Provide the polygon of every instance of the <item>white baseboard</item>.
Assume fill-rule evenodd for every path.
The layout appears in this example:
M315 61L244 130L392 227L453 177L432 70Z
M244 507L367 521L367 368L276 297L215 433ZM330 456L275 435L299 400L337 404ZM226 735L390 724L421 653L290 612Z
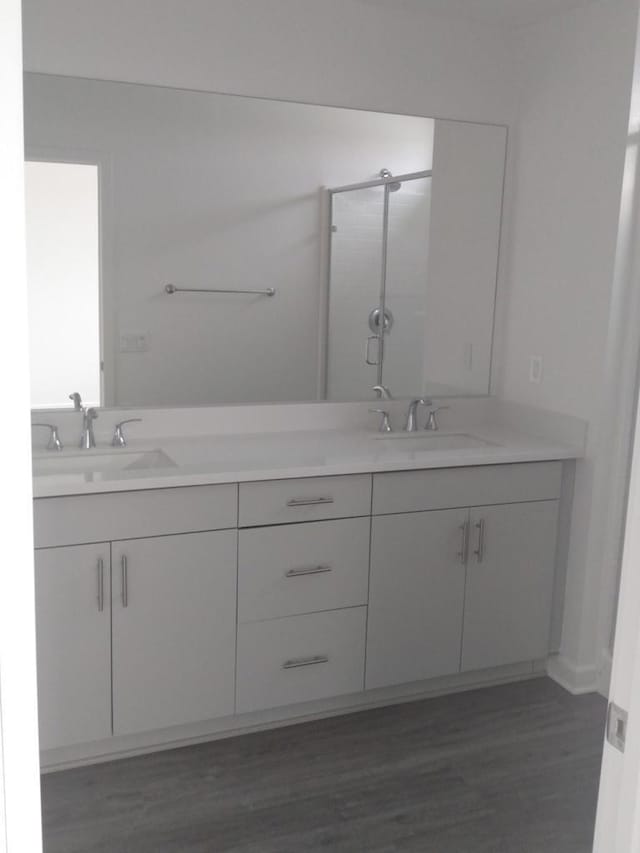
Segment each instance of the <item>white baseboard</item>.
M560 654L549 657L547 664L547 674L562 687L573 695L580 695L589 693L600 692L602 677L603 667L596 664L588 666L579 666Z
M604 649L602 652L602 663L598 686L598 692L607 699L609 696L609 691L612 673L612 653L610 649Z

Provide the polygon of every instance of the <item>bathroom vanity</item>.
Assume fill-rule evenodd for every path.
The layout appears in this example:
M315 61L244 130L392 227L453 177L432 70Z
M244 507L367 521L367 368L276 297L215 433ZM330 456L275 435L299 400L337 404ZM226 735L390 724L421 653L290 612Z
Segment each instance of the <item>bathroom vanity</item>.
M453 431L387 438L365 430L300 431L262 436L177 438L127 451L133 461L124 466L117 449L37 455L34 462L37 626L41 744L44 766L50 768L166 746L478 684L527 677L542 670L550 650L550 632L558 556L558 523L561 501L568 501L562 471L580 451L568 446L502 430L499 445L491 431L476 429L473 435ZM156 454L148 467L136 467L144 453ZM160 450L171 465L155 468Z
M36 578L41 746L45 768L136 752L540 672L559 643L572 464L585 444L558 426L558 417L529 410L523 418L477 417L497 406L489 399L507 141L504 125L306 105L114 82L28 74L24 81L34 422L51 430L49 448L34 455ZM83 311L68 329L70 302Z

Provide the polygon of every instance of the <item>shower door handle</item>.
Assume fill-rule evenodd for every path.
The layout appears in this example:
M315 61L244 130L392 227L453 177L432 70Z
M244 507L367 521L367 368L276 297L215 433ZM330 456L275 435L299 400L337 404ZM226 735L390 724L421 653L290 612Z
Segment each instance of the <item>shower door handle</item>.
M375 366L379 364L379 349L380 345L379 340L380 340L379 335L370 335L367 339L365 353L365 360L366 364L370 365ZM371 360L370 355L370 349L372 340L378 341L378 344L376 356L376 361Z

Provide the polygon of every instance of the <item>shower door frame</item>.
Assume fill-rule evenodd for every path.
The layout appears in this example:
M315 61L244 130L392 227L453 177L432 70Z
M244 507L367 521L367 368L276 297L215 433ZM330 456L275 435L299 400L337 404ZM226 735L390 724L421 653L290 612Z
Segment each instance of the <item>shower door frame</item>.
M321 355L321 372L319 384L319 399L329 400L328 394L329 314L329 304L331 296L332 246L334 227L334 195L365 189L380 187L384 188L382 223L381 263L380 268L380 285L377 309L382 319L377 333L367 336L365 359L368 358L369 344L372 339L377 340L376 353L376 362L365 362L377 367L376 384L383 384L384 348L386 297L389 224L389 194L393 191L390 186L433 177L433 169L380 178L326 189L327 231L328 236L326 258L326 293L324 309L324 328L321 336L324 351Z

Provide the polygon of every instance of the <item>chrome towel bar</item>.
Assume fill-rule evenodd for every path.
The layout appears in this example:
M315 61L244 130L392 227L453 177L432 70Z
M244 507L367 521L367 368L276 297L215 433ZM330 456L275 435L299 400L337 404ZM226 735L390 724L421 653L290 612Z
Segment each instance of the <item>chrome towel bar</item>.
M172 284L167 284L164 289L167 294L182 293L180 292L191 293L224 294L248 294L261 295L271 297L275 295L276 291L273 287L262 290L246 289L219 289L187 288L177 287Z

